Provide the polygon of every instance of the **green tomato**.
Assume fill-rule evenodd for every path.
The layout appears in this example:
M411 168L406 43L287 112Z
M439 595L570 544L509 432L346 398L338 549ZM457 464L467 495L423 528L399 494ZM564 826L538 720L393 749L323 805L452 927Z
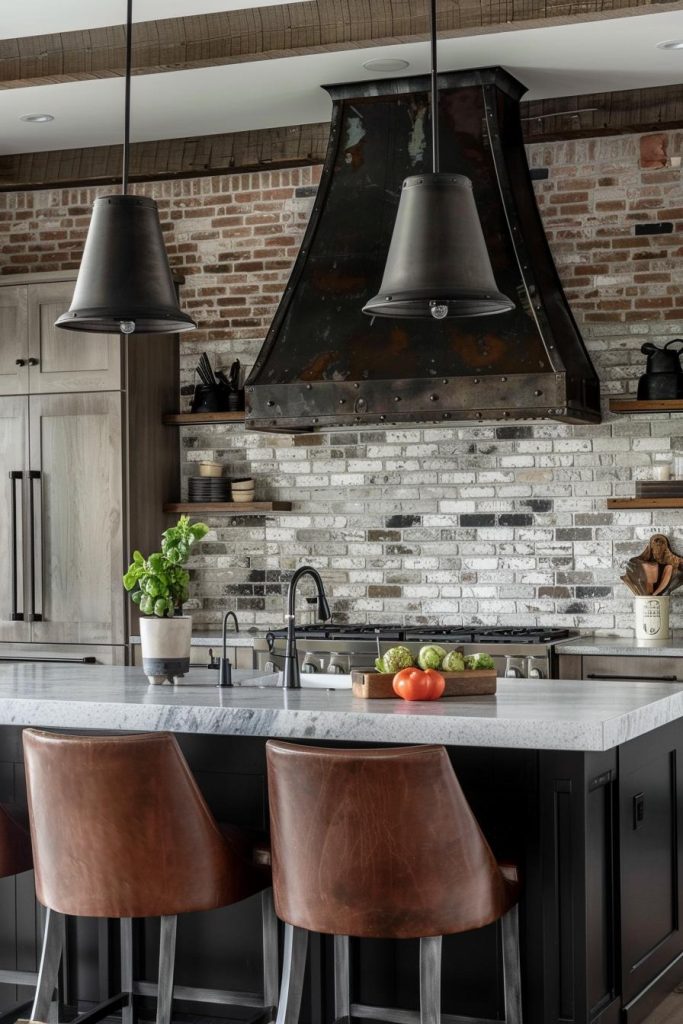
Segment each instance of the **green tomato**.
M495 663L493 658L491 655L484 653L476 653L465 658L465 665L467 669L474 670L491 669L495 668Z
M414 661L411 651L403 645L400 645L390 649L383 655L382 660L385 672L390 673L395 673L404 668L413 667Z
M428 645L422 647L418 655L418 664L423 670L432 669L439 669L443 660L446 655L445 649L436 644Z
M456 672L463 671L465 667L465 663L463 655L461 651L453 650L448 652L444 658L441 667L443 671L450 672Z

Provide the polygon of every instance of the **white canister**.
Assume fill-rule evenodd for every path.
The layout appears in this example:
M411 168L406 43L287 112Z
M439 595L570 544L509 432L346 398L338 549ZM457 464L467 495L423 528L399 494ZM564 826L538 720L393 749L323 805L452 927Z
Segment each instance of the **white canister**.
M635 635L637 640L654 641L667 639L669 635L669 618L670 596L636 596L634 600L635 606Z

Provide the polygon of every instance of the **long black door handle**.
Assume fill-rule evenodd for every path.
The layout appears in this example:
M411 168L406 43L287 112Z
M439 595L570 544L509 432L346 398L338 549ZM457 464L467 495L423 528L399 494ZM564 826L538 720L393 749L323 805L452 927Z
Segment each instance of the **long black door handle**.
M31 542L30 547L30 608L28 619L31 622L38 622L42 621L42 614L36 611L36 567L35 550L36 546L35 529L35 511L34 482L41 480L41 472L34 470L30 470L28 474L29 480L29 526Z
M585 677L589 679L611 681L631 681L635 682L644 681L658 681L673 682L678 680L676 675L653 676L639 675L635 676L623 675L602 675L595 673L590 673Z
M41 657L16 657L4 655L0 657L0 662L21 663L52 663L75 664L96 664L97 660L95 656L86 656L79 658L63 658Z
M11 491L11 544L12 548L11 557L11 574L12 608L11 617L12 621L24 621L24 614L18 610L18 544L17 507L17 482L23 479L23 471L10 471L9 475Z

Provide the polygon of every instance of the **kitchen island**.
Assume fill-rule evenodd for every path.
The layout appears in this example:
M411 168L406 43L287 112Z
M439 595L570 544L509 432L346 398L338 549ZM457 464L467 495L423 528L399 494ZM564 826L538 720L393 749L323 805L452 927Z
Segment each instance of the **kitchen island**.
M677 840L683 789L683 684L501 679L496 696L411 704L396 700L369 702L353 698L349 691L285 691L262 685L256 672L236 672L237 687L221 691L202 669L186 677L190 685L150 687L138 669L86 665L0 665L0 799L24 801L21 729L26 726L97 731L169 730L176 734L204 793L218 818L256 828L267 827L264 746L269 735L320 744L438 743L446 744L462 786L497 856L519 862L523 876L522 924L525 1024L638 1022L683 973L683 875ZM205 987L257 988L259 947L258 904L248 900L237 908L185 918L179 932L177 983ZM457 1015L496 1018L502 1003L495 928L491 927L444 942L444 1020ZM418 988L414 943L355 942L353 1000L357 1004L416 1008ZM116 951L106 926L78 921L71 971L81 1001L94 1001L111 993ZM0 945L20 966L33 967L36 953L35 913L30 875L0 882ZM307 1024L329 1024L329 941L321 938L312 944L310 979L302 1019ZM139 925L142 976L154 978L155 924Z

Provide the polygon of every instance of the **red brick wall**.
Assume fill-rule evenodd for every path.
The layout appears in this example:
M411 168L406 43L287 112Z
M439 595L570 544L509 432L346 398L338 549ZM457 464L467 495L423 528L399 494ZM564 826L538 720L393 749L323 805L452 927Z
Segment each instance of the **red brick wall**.
M491 424L347 431L299 437L250 434L237 427L191 427L181 431L184 478L200 458L218 458L229 476L254 476L258 497L292 500L292 514L207 517L213 532L193 560L193 610L197 624L216 625L225 606L235 607L243 624L281 623L287 572L306 560L321 569L337 616L357 619L459 622L476 616L487 623L562 625L628 633L632 627L632 598L618 580L622 564L656 530L668 533L677 549L683 550L683 521L678 510L607 511L606 497L633 495L636 479L651 478L653 462L683 449L681 417L607 416L602 424L571 427L550 422L502 427ZM634 388L644 364L640 344L683 336L683 202L679 169L641 169L639 136L533 145L528 149L542 215L558 269L601 379L604 396ZM182 386L189 392L198 353L206 350L216 365L226 367L236 356L249 365L260 349L308 221L319 169L306 168L152 184L140 189L158 200L171 263L186 276L181 303L199 320L199 331L181 336ZM77 267L96 190L67 189L0 195L0 274ZM680 155L683 133L671 133L665 141L670 156ZM683 629L683 599L673 598L674 625Z

